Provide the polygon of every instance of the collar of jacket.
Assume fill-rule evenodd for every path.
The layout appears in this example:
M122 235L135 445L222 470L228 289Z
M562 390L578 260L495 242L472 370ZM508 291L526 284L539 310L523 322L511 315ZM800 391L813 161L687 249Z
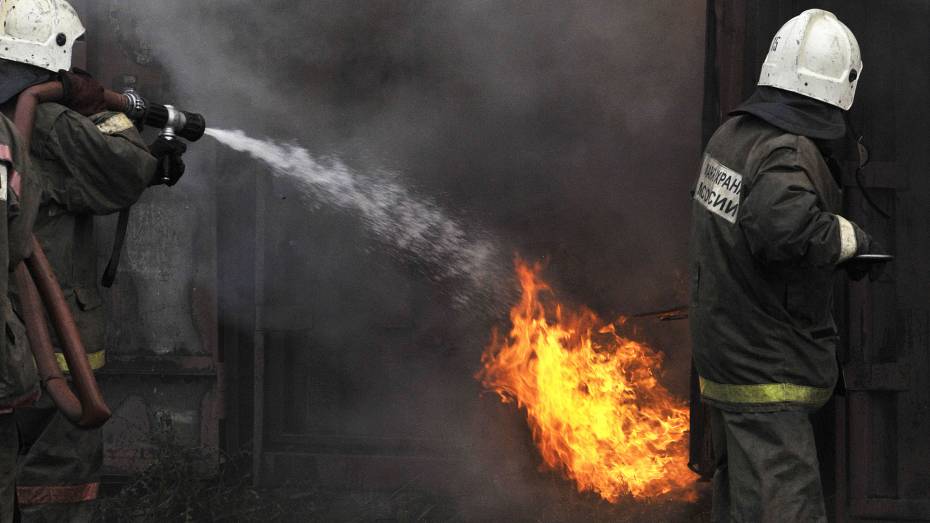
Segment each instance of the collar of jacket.
M799 94L767 86L758 86L752 96L729 115L750 114L784 131L817 140L833 140L841 138L846 134L846 125L842 109Z
M8 60L0 59L0 104L4 104L21 93L25 89L34 85L49 82L55 78L56 74L38 67Z

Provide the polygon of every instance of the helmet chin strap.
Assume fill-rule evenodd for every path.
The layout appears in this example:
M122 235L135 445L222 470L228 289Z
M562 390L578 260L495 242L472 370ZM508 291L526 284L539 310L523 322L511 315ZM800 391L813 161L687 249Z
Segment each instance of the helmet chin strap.
M843 111L844 117L846 122L847 136L855 147L857 164L855 174L855 179L858 187L861 191L867 203L877 212L886 219L891 219L891 215L885 210L875 203L862 181L862 171L869 161L869 155L868 150L862 142L862 135L858 133L853 124L849 111Z

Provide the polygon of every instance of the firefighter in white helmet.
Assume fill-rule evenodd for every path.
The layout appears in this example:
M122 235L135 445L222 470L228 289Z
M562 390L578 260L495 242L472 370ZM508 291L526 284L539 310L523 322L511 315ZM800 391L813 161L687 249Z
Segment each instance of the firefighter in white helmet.
M840 215L842 205L840 161L843 150L858 152L858 147L838 147L850 133L845 112L851 107L863 67L857 42L851 31L830 12L812 8L789 20L773 38L755 92L715 133L707 145L692 202L690 319L694 354L702 398L712 411L712 435L717 463L714 479L714 521L827 521L810 416L832 396L839 375L835 351L837 332L832 316L834 272L845 267L852 278L861 278L868 272L855 256L881 252L881 247L859 226Z
M18 145L21 141L9 117L15 102L8 102L25 88L49 80L51 71L70 68L73 42L83 34L84 29L71 7L47 1L21 2L11 0L0 3L0 101L5 102L4 113L0 118L0 204L5 219L0 228L0 250L3 267L11 267L27 253L16 247L17 243L24 246L31 232L40 193L27 151ZM0 336L0 523L14 521L15 501L15 484L19 435L14 411L35 401L39 393L38 377L26 340L24 326L13 312L7 292L9 281L7 269L0 272L0 325L7 334ZM22 186L18 195L8 189L8 175L15 170L22 174ZM34 68L20 67L19 64L32 64Z
M63 0L8 0L0 4L0 58L31 65L53 72L71 69L73 43L84 34L85 30L77 14L71 5Z
M106 111L102 86L86 73L71 67L73 44L85 31L71 4L63 0L1 0L0 5L0 109L9 116L20 92L33 85L58 80L64 85L64 99L59 103L41 104L37 110L29 158L33 167L28 177L38 180L42 188L40 208L33 231L45 249L73 313L93 369L103 366L105 314L98 284L93 215L114 213L133 204L146 188L164 178L155 174L165 172L170 184L183 172L181 141L178 146L160 139L148 148L126 115ZM16 493L23 521L88 521L93 519L93 500L97 497L103 450L101 431L77 428L61 415L45 395L29 408L15 408L14 415L21 445L17 462ZM0 462L0 496L9 491L8 464ZM0 498L0 523L12 504L8 498ZM68 371L62 357L62 369Z

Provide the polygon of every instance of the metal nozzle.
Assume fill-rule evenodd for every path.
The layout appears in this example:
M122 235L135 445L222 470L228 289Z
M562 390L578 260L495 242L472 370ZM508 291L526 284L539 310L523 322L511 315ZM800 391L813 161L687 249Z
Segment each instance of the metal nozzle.
M132 120L136 121L140 120L144 117L146 110L146 102L133 88L129 88L123 91L123 94L126 98L126 107L125 114Z
M170 138L180 137L192 142L200 139L204 134L206 126L204 117L200 114L180 110L171 105L165 105L150 103L132 89L128 89L122 93L126 99L126 115L136 121L140 121L145 125L162 129L161 135Z
M180 110L171 105L150 104L146 112L144 120L145 125L163 128L161 135L171 138L180 137L192 142L200 139L205 131L205 121L202 115Z

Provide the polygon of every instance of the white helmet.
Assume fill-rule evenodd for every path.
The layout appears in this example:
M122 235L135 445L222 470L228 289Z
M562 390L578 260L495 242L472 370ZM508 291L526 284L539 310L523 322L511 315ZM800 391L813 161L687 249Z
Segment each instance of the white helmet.
M863 67L858 43L852 32L830 12L818 9L810 9L793 18L783 25L774 38L762 67L758 85L775 87L800 94L848 110L853 102L858 81Z
M0 58L16 62L29 64L52 71L67 70L71 68L72 48L75 41L84 34L85 29L73 7L66 0L0 0Z

